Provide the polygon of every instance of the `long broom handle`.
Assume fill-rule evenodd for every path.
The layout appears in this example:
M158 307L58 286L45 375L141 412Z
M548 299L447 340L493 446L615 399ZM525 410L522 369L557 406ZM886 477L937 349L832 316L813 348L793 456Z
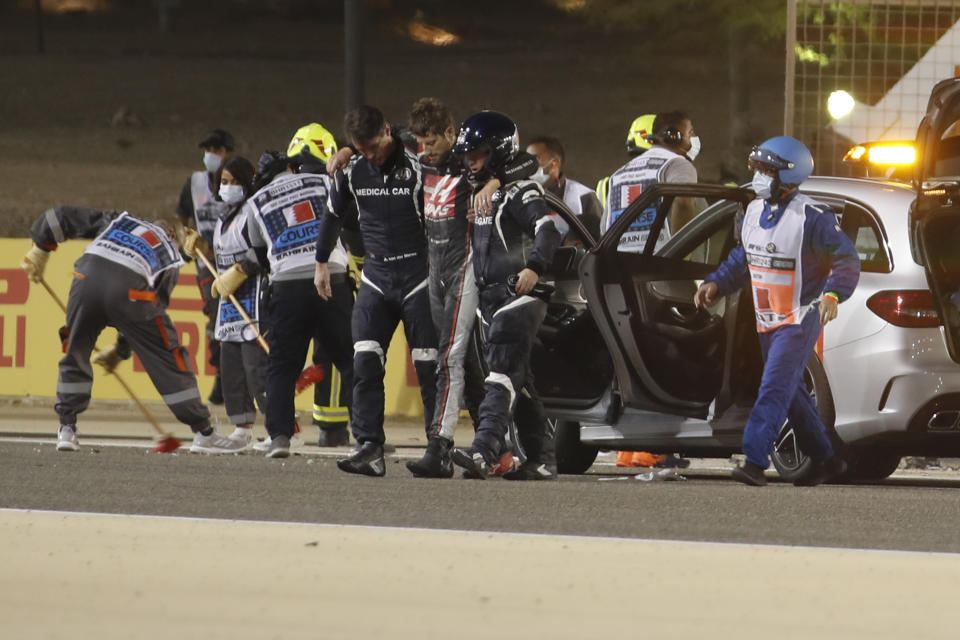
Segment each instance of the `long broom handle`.
M245 311L233 294L229 294L228 298L238 311L244 320L256 335L256 339L258 343L269 356L270 349L268 344L260 332L257 325ZM216 276L218 272L202 252L198 249L196 253L209 271Z
M135 403L158 434L165 437L171 436L162 429L155 419L150 413L146 407L135 394L131 388L115 370L110 372L116 379ZM66 306L57 294L43 278L38 281L46 290L66 315ZM98 352L101 351L95 346L93 351Z

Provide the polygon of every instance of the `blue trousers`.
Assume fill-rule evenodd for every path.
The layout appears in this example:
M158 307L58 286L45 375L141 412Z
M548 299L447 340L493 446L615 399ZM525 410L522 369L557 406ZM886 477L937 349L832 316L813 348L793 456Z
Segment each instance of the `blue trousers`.
M795 430L800 448L817 462L833 456L833 449L815 405L803 382L803 370L812 354L821 330L818 308L814 307L807 314L800 325L787 325L759 335L761 349L765 363L757 400L750 414L743 436L743 450L748 461L762 468L769 467L769 455L787 417Z

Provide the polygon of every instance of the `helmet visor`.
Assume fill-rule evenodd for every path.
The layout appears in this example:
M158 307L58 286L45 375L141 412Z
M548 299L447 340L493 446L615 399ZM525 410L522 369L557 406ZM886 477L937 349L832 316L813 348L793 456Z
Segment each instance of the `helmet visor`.
M791 162L768 150L754 146L748 157L748 163L751 168L758 163L767 165L779 170L793 169L795 165Z

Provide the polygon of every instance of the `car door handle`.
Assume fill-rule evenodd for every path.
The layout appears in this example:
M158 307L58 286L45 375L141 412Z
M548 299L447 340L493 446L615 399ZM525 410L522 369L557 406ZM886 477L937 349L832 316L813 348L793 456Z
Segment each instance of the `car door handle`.
M691 322L698 316L698 311L695 307L692 312L686 313L677 306L671 306L669 309L670 314L676 319L682 322L687 323Z

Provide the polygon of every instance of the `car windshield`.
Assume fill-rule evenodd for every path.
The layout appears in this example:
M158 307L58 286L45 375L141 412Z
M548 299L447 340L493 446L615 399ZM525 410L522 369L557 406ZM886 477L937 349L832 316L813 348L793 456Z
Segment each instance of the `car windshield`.
M930 177L943 178L951 178L960 181L960 120L948 127L942 136L936 152L934 166Z

